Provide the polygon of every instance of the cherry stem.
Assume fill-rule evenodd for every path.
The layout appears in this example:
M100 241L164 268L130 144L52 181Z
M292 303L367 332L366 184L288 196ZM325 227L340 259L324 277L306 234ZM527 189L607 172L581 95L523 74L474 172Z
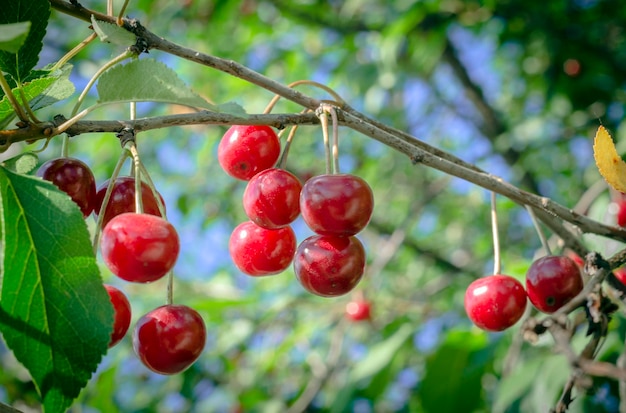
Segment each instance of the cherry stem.
M105 195L102 202L98 216L96 227L94 234L93 243L93 248L94 254L97 254L98 245L103 222L106 211L114 186L116 180L122 168L124 163L129 156L129 152L127 150L123 150L114 169L109 181Z
M277 164L278 168L285 169L288 153L291 146L292 141L298 128L298 125L293 125L290 129L289 133L285 142L284 148L280 158Z
M339 106L344 106L345 102L341 96L331 88L325 85L315 81L309 80L298 80L287 85L287 87L293 88L293 87L301 85L308 85L316 87L325 91L333 97L334 99L333 103L337 104ZM262 114L270 114L276 104L281 98L283 96L276 94L268 104L264 110Z
M173 287L174 275L173 270L168 271L167 280L166 302L167 305L172 305L173 303Z
M540 239L543 248L546 252L546 255L552 255L551 249L547 240L540 226L534 210L533 208L527 205L526 208L530 216L537 233Z
M141 184L142 182L142 170L141 165L142 165L135 141L131 141L128 146L133 159L133 173L135 180L135 209L136 213L143 213L144 209L143 207L142 192Z
M339 144L338 121L337 114L334 106L325 106L326 110L331 113L332 124L333 142L332 151L333 169L333 173L338 174L340 173L339 164Z
M491 219L493 240L494 256L494 267L493 274L501 274L501 254L500 247L498 225L497 212L496 193L491 191Z
M142 162L140 160L139 167L141 170L142 177L145 178L145 182L148 186L152 192L153 196L156 200L159 211L162 217L164 218L166 217L164 205L157 191L153 181L150 176L150 175Z
M125 0L124 3L121 8L116 21L117 25L121 27L123 26L123 14L124 14L126 9L129 2L129 0ZM112 11L111 9L111 13L112 15Z
M325 153L325 158L326 174L331 174L331 155L330 144L328 134L328 124L327 111L321 110L317 115L320 120L322 128L323 138Z
M128 50L124 51L124 52L103 65L92 77L87 84L81 93L71 113L71 117L75 117L89 91L99 77L107 70L111 67L120 62L134 55L134 53Z
M92 33L86 38L72 49L68 52L60 59L54 65L52 68L52 71L59 69L63 66L71 59L89 44L89 43L97 38L97 33Z

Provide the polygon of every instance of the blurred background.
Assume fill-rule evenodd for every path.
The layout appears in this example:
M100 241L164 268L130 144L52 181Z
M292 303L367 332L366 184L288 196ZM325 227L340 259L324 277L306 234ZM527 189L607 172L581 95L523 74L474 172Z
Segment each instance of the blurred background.
M359 237L367 248L368 264L364 278L353 294L331 299L312 296L298 284L291 269L279 275L256 279L239 273L228 257L228 240L232 229L246 218L240 200L246 184L228 177L217 164L216 148L226 126L191 126L149 131L137 136L141 155L167 205L168 217L179 231L183 247L176 268L175 301L198 309L208 325L208 341L203 355L189 370L170 378L149 372L133 354L130 335L109 352L71 412L434 412L547 412L556 402L570 374L564 357L556 355L549 338L533 346L520 342L518 325L505 333L487 334L472 326L463 311L463 295L471 281L494 271L488 191L417 164L379 143L345 128L340 129L340 163L342 171L360 175L372 186L377 204L370 225ZM198 51L237 61L283 84L307 78L329 85L355 108L387 124L406 131L524 189L573 208L583 198L589 216L613 225L620 200L605 189L583 196L601 179L593 163L592 140L599 123L610 129L621 153L626 152L626 132L622 125L626 100L626 8L617 0L518 1L228 0L131 0L127 13L157 34ZM237 102L249 113L261 113L273 94L228 75L152 50L149 56L168 64L197 92L217 103ZM522 280L541 243L524 208L498 196L503 272ZM100 184L110 176L121 150L114 134L90 134L71 139L70 154L90 164ZM120 47L95 41L75 58L72 79L78 92L67 102L39 112L43 119L70 112L78 93L101 65L121 52ZM286 166L302 179L324 172L321 128L299 127ZM53 11L39 65L56 61L91 32L88 25ZM3 347L0 377L0 400L26 408L38 400L29 379ZM596 378L589 389L578 392L570 412L618 412L617 382ZM164 302L166 283L135 285L117 279L102 265L104 281L125 290L132 304L134 320ZM621 309L614 319L599 358L614 362L622 350L626 330ZM361 297L371 305L371 321L354 322L345 317L346 304ZM187 109L159 104L138 104L138 117L178 113ZM90 119L128 119L128 106L109 106L91 113ZM624 247L618 243L586 236L585 244L607 256ZM40 162L60 156L60 138L41 153ZM299 107L282 99L273 112L300 112ZM300 241L312 234L300 220L293 226ZM83 0L83 6L105 12L105 1ZM329 98L322 92L303 85L300 90L317 98ZM83 107L96 102L95 90ZM39 149L40 143L19 149ZM584 344L583 333L574 344Z

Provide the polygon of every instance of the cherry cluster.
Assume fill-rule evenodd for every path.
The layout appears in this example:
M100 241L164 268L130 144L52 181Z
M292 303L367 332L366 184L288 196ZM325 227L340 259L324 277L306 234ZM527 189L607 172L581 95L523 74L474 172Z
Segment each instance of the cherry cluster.
M243 206L249 221L240 224L233 230L229 243L229 252L235 264L243 273L253 276L263 276L281 273L293 262L296 277L302 286L311 293L326 297L343 295L354 289L362 277L365 266L365 252L362 243L354 236L369 223L374 203L371 187L362 179L350 174L326 174L312 177L302 185L297 177L285 170L275 166L279 158L281 149L278 137L272 128L265 126L253 126L235 125L228 129L218 145L218 161L226 173L235 178L248 182L243 195ZM290 225L300 215L311 230L316 233L297 245L296 236Z
M528 298L533 305L540 311L550 314L555 312L579 293L583 288L583 281L579 264L569 257L549 255L539 258L532 263L526 274L526 288L515 278L508 275L498 274L480 278L471 283L466 290L464 303L466 312L471 321L480 328L489 331L502 331L514 325L522 316L526 308Z
M135 209L136 202L135 181L134 177L117 177L113 183L108 202L103 205L109 181L96 188L94 175L88 166L78 159L62 157L45 162L37 171L38 176L51 182L67 194L79 207L85 219L93 212L97 215L103 214L100 244L103 260L112 273L128 282L147 283L160 279L172 270L179 254L180 242L176 230L160 213L159 204L164 205L162 198L158 201L153 191L142 181L140 186L143 212L139 214ZM173 374L183 371L197 359L204 348L206 337L206 329L202 317L192 308L182 305L168 304L157 308L142 316L137 322L133 331L133 349L145 366L160 374ZM114 322L109 347L116 345L126 335L131 323L131 305L125 294L119 289L110 285L104 285L114 309Z

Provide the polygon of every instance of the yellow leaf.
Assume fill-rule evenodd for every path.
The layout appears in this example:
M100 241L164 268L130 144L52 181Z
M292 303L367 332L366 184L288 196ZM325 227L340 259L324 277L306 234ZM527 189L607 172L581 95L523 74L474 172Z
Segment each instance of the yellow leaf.
M599 126L595 138L593 148L595 161L600 173L609 185L622 193L626 193L626 164L618 154L615 146L609 133L603 126Z

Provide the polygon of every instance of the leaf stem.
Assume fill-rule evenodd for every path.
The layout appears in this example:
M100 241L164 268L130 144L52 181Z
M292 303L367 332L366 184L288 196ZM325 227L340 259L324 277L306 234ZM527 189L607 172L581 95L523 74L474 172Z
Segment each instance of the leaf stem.
M14 95L2 71L0 71L0 86L2 90L7 97L9 101L19 119L23 122L30 122L28 117Z
M493 274L501 274L501 252L500 247L498 225L497 212L496 193L492 191L491 194L491 219L493 240L494 256L494 267Z

